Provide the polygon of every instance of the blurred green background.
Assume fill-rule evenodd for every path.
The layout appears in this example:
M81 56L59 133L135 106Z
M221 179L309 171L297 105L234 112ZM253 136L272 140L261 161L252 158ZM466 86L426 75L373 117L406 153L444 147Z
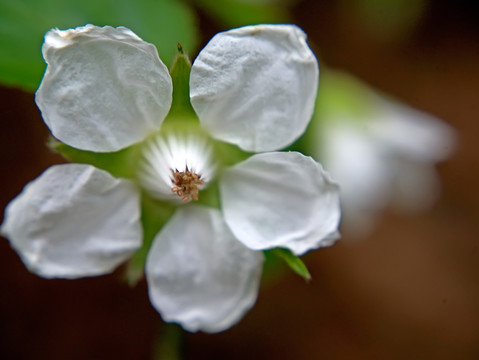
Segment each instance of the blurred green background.
M477 144L479 101L479 25L477 8L468 1L346 0L224 0L160 0L118 1L0 0L0 121L1 210L29 182L51 164L64 161L44 146L49 133L33 100L33 92L39 84L44 68L40 50L44 32L52 27L67 28L89 23L128 26L144 39L155 44L162 59L169 66L179 41L192 58L216 32L242 25L269 22L294 22L304 29L321 64L350 72L369 84L411 105L444 119L457 130L460 141L455 156L438 167L443 181L443 196L432 210L415 216L402 216L386 210L372 235L356 241L345 238L332 247L312 252L304 257L313 277L310 285L290 272L262 286L257 304L236 327L218 335L188 334L183 339L182 350L185 359L476 359L479 355L479 192L477 185L479 155ZM157 339L164 329L159 316L149 303L144 280L133 290L121 282L122 269L109 276L79 280L45 280L29 273L5 239L0 244L0 359L151 359Z

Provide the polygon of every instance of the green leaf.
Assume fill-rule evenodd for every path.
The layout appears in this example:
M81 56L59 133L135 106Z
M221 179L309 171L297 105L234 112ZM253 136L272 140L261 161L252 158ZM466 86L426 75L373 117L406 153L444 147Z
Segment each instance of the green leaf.
M48 145L53 151L57 152L71 162L89 164L107 171L112 175L117 177L134 178L140 154L140 145L135 145L119 151L110 153L99 153L81 150L71 147L51 138Z
M98 25L125 26L129 28L146 41L152 43L157 46L161 58L168 66L176 55L178 42L190 52L196 50L197 40L197 21L193 11L181 1L167 0L102 0L0 0L0 82L10 86L18 86L28 90L35 90L38 86L45 68L45 64L41 55L41 48L44 34L50 29L55 27L65 29L84 25L88 23Z
M429 4L428 0L417 0L413 1L401 0L343 0L340 4L357 17L363 30L369 31L374 36L384 41L392 41L403 38L413 33L418 23L424 16Z
M127 283L131 286L135 285L144 277L144 268L147 255L153 240L156 235L163 226L169 219L173 213L176 207L173 205L168 203L155 200L150 197L144 192L142 195L142 211L141 220L143 228L143 242L142 246L133 256L128 262L125 276Z
M236 27L253 24L268 23L281 23L290 22L290 18L288 10L284 6L280 6L276 4L267 2L261 3L253 1L249 2L238 0L225 0L221 1L213 0L194 0L195 4L204 10L210 16L219 22L222 26L231 27Z
M287 264L295 273L304 278L308 283L311 279L311 276L306 266L301 259L293 254L290 250L281 248L277 248L269 251L278 257L284 260Z

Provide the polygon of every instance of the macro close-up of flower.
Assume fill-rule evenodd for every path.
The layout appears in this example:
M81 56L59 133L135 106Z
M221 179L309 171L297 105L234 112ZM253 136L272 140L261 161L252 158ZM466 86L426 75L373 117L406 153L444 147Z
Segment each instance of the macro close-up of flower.
M47 67L35 99L44 120L54 138L52 147L69 154L87 154L93 159L106 159L101 167L96 161L54 165L29 184L7 207L1 230L31 272L46 278L77 278L110 273L144 247L148 252L144 266L150 300L165 321L178 323L187 331L220 332L237 323L256 301L264 262L263 251L281 248L293 258L314 249L333 244L339 237L340 206L338 186L315 160L298 152L280 152L303 134L313 114L319 78L318 62L306 42L306 34L295 25L266 25L248 26L216 34L198 55L191 67L180 49L176 63L186 68L179 76L163 64L155 47L124 27L85 26L68 30L51 29L46 35L42 50ZM150 241L144 241L146 218L162 217ZM181 95L181 85L190 90L184 109L174 108ZM109 172L108 160L120 171Z
M0 239L0 359L73 360L96 359L174 360L407 359L435 360L479 360L479 228L476 221L479 211L477 131L479 58L479 29L474 5L462 1L280 0L105 0L0 0L0 165L2 169Z

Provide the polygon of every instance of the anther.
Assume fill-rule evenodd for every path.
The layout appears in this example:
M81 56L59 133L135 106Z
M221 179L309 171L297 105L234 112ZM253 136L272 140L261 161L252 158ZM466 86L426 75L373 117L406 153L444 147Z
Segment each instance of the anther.
M172 183L173 187L171 188L172 192L176 193L185 202L192 200L198 201L199 185L205 184L201 177L201 176L187 169L184 171L177 171L179 170L172 171L173 175Z

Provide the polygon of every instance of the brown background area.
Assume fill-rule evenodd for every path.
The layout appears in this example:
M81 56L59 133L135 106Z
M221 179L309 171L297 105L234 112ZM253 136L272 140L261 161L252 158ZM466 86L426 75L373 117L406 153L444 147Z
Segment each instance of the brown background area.
M348 70L371 84L447 121L458 130L460 143L455 156L440 166L444 190L443 197L433 210L420 216L409 217L386 213L374 234L367 239L355 242L342 241L330 248L310 253L305 257L314 278L309 285L290 273L262 289L257 304L241 323L228 331L217 335L197 334L185 336L185 356L189 359L477 359L479 355L479 191L477 186L479 154L477 150L479 102L479 26L476 9L466 1L432 1L426 15L412 32L402 38L387 42L365 30L356 15L338 6L337 1L309 1L299 2L295 10L297 22L308 34L315 50L328 65ZM28 272L5 239L0 244L0 359L149 359L155 336L162 330L159 315L150 307L144 281L132 290L120 281L120 271L108 276L72 281L42 279ZM12 89L0 88L0 124L1 208L49 165L61 161L43 146L48 134L31 95ZM203 22L206 40L215 27Z

